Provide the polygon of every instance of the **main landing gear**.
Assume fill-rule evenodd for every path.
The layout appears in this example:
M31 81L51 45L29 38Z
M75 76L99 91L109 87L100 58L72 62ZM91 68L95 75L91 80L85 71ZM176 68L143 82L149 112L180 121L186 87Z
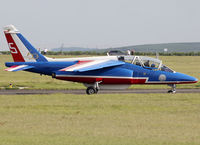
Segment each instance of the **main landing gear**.
M169 93L174 93L172 94L176 93L176 84L170 84L169 86L173 87L172 88L172 89L167 92Z
M100 82L95 82L93 86L89 86L86 90L86 93L89 95L93 94L97 94L99 89L101 89L99 87L99 83L103 82L102 81Z

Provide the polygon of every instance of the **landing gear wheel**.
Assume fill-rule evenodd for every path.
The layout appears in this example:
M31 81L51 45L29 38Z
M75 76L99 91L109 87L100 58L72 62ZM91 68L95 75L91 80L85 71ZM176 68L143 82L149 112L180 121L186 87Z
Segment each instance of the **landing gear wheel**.
M170 84L168 85L172 87L172 89L167 92L170 93L175 94L176 92L176 84Z
M174 90L169 90L168 93L172 93L173 94L177 92Z
M87 94L89 95L94 94L98 92L98 90L97 90L93 87L88 87L86 91Z
M87 87L89 88L86 89L86 93L89 95L93 94L97 94L99 89L100 89L99 84L100 83L103 81L98 81L100 82L95 82L92 87L91 85Z
M168 93L172 93L172 90L169 90Z

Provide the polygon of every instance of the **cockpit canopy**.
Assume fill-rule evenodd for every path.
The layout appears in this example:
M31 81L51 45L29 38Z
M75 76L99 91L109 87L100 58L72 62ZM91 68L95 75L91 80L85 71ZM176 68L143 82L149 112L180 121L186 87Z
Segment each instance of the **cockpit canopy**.
M126 56L118 56L118 60L127 62L133 64L140 66L144 68L154 70L158 70L170 72L174 72L173 70L162 64L162 61L158 59L150 57L144 56L133 56L130 55Z

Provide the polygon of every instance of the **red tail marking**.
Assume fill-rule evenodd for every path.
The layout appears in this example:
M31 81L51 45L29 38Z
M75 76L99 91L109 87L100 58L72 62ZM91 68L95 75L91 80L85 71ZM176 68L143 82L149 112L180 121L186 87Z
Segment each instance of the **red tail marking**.
M13 58L14 62L25 62L25 61L18 48L12 37L10 33L6 33L6 31L4 32L8 43L9 48Z

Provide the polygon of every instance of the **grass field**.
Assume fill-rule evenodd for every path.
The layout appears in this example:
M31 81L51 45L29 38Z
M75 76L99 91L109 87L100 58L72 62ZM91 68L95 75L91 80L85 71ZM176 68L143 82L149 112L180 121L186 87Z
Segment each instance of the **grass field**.
M86 95L55 94L49 95L0 95L0 145L200 145L200 94L169 94L99 94L90 96ZM3 89L8 87L9 83L13 83L17 87L28 87L28 89L78 89L85 88L81 84L56 80L46 76L24 72L9 72L3 71L5 68L4 61L12 61L11 56L0 55L0 87ZM164 63L177 71L191 75L200 79L200 57L179 57L172 56L168 57L161 57ZM139 89L146 88L166 88L166 86L145 86L140 85L130 87ZM179 85L180 88L200 88L200 83L187 85Z
M91 96L85 95L71 95L56 94L52 95L32 95L0 96L0 145L200 145L200 98L199 94L127 94L113 95L109 94L105 95L95 95Z
M27 72L21 72L23 71L17 72L7 72L3 70L6 68L3 63L7 62L12 61L12 60L11 56L5 55L0 55L0 79L0 88L2 89L8 87L11 82L15 87L28 87L28 89L83 89L85 88L82 84L76 83L57 80L50 78L52 77L46 76L40 76L39 74L35 74ZM178 72L182 72L200 79L200 66L199 64L200 60L200 56L163 56L159 58L164 61L163 62L163 63ZM167 86L165 85L133 85L132 84L131 89L137 88L138 89L147 88L151 89L152 88L167 88ZM200 83L195 84L179 85L178 84L178 88L200 88ZM69 56L49 56L52 57L71 57ZM76 57L78 56L73 56Z

